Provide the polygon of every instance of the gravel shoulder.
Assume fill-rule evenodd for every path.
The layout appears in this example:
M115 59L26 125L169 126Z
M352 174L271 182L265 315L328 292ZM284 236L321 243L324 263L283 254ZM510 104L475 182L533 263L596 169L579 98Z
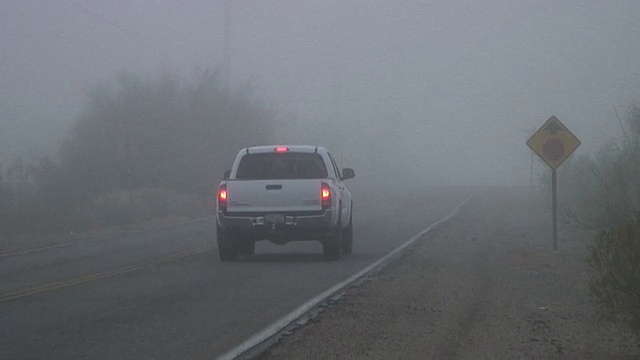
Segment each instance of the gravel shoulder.
M559 251L552 252L550 195L539 189L511 188L494 191L470 202L452 219L418 241L411 252L359 286L351 288L338 302L331 304L305 325L297 329L261 355L261 359L491 359L497 358L520 359L640 359L640 342L624 325L613 323L603 318L589 292L590 270L586 262L591 235L569 227L560 227Z

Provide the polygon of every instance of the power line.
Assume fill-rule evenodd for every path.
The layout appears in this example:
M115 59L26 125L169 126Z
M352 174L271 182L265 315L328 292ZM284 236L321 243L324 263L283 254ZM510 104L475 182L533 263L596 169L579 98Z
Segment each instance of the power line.
M390 95L386 96L382 95L378 96L357 96L349 95L339 96L339 100L345 102L370 102L399 101L428 101L433 99L450 98L472 98L487 101L496 96L497 94L485 92L453 92L431 91L426 93L413 95ZM326 98L315 96L305 96L301 99L275 99L275 101L282 103L331 103L335 102L335 98L326 97ZM528 92L512 92L509 94L528 94Z
M136 37L147 42L153 43L157 45L157 42L151 39L131 31L126 28L107 18L101 15L90 10L73 0L66 0L75 6L85 13L93 17L98 19L104 23L130 36Z

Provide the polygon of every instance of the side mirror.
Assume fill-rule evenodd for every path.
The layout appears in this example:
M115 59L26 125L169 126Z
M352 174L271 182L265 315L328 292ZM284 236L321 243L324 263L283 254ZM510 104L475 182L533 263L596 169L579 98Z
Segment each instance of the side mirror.
M230 178L231 170L226 170L224 173L223 179L226 180Z
M343 170L342 179L345 180L350 179L355 177L355 171L351 168L344 168Z

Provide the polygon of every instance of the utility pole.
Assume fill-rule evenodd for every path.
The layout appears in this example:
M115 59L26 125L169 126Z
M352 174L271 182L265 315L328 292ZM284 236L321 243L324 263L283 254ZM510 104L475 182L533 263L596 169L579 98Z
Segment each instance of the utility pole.
M225 81L229 84L231 83L231 0L225 0L224 7L224 45L223 54L224 58L223 61Z
M337 39L341 39L339 16L339 4L341 0L335 0L334 9L335 14L333 18L332 37L336 44L333 50L333 82L332 86L333 96L333 121L331 121L331 127L330 131L334 134L334 139L338 138L338 144L343 144L343 139L342 137L343 131L341 131L342 126L341 117L342 113L341 104L342 106L341 97L342 89L339 75L340 73L340 58L339 54L341 49L341 42Z

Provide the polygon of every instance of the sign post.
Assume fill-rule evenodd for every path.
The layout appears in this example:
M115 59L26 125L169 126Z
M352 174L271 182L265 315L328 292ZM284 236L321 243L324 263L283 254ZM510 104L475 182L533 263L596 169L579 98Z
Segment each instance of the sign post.
M558 248L558 235L557 202L557 174L556 169L552 169L552 206L553 228L553 249L555 252Z
M553 248L555 252L558 248L558 239L557 202L557 179L556 170L575 150L581 143L579 139L553 115L528 139L527 144L550 168L552 172L552 205L553 227Z

